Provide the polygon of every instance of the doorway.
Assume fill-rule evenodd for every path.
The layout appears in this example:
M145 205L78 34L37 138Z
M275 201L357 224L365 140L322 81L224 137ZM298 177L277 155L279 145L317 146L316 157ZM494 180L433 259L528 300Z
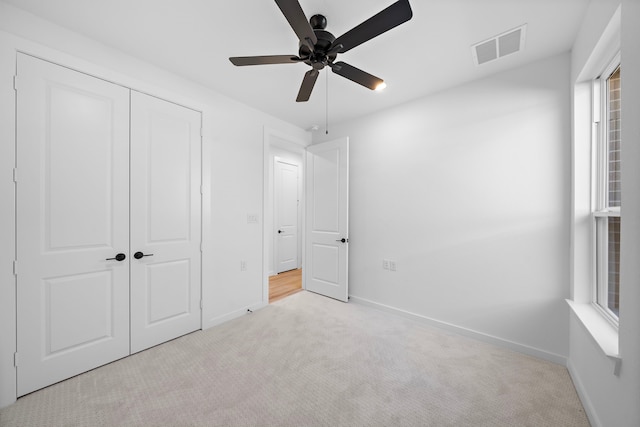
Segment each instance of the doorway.
M263 302L269 303L301 291L304 287L303 253L304 241L304 169L305 149L308 144L291 136L269 129L265 129L264 140L264 233L264 261Z
M299 162L299 186L299 214L300 239L298 263L302 279L302 289L321 294L344 302L348 302L348 250L349 236L348 232L349 176L349 138L345 137L311 146L269 129L265 129L264 140L264 180L263 215L264 221L263 234L263 304L269 304L269 277L275 276L277 270L276 266L275 237L278 231L274 213L274 162L277 157L290 156Z
M281 151L274 157L273 172L273 206L274 232L273 236L274 244L274 275L269 276L269 303L279 300L302 290L301 249L301 232L300 227L301 211L300 198L302 191L300 176L301 160L298 155L290 153L283 157Z

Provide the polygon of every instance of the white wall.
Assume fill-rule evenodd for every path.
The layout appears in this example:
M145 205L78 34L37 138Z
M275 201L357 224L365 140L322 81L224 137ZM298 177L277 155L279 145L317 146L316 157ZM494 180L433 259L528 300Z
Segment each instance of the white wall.
M204 211L203 296L204 300L203 325L207 327L244 313L247 308L256 308L266 304L263 293L263 128L267 126L298 140L309 142L311 137L305 131L197 85L47 22L0 2L0 197L3 201L0 208L0 362L0 408L15 400L15 370L12 362L15 349L15 284L11 266L14 256L14 190L12 178L14 163L14 95L13 84L16 50L25 51L135 89L184 104L203 111L204 141ZM259 214L259 224L247 224L247 214ZM240 272L240 260L246 260L247 271Z
M620 353L623 359L621 378L622 386L617 391L622 407L617 415L631 426L640 426L640 352L640 262L640 193L639 189L640 177L640 28L640 2L636 0L622 0L622 64L624 76L624 99L622 103L622 139L623 143L622 182L627 183L622 193L625 206L621 248L621 276L623 299L620 310Z
M460 331L470 330L523 351L563 363L568 352L568 311L564 300L569 294L568 279L570 160L569 54L564 54L464 85L346 124L333 126L329 139L348 134L350 141L350 295L357 300L373 302L447 324ZM397 272L383 271L383 258L397 261ZM328 139L319 134L318 141Z
M636 0L601 0L592 1L575 44L572 59L572 82L575 86L574 115L576 119L574 134L574 155L575 169L573 198L575 202L574 215L573 285L577 300L583 299L585 280L589 280L588 274L581 272L582 266L588 263L589 254L584 224L588 199L584 193L589 189L585 182L584 162L589 160L583 146L589 144L589 113L582 104L589 101L589 95L585 96L585 86L582 79L589 76L593 62L612 44L608 39L611 21L621 3L621 27L622 105L622 188L623 212L621 244L621 303L619 321L619 350L622 361L619 375L614 374L612 361L608 359L578 318L572 314L570 321L570 351L568 364L574 381L593 426L640 426L640 309L640 263L640 195L638 191L640 155L640 51L640 3ZM581 120L581 115L586 116L587 120Z

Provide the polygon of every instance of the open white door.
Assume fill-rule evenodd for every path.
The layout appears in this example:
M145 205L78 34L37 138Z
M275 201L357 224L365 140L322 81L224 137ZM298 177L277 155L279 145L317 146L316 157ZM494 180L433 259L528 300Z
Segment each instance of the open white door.
M274 190L275 196L275 214L277 231L275 236L276 248L276 273L280 273L298 268L298 203L299 199L298 190L298 166L294 164L289 163L276 159L275 164Z
M307 150L306 175L306 222L305 283L306 290L318 293L347 303L348 297L348 180L349 173L348 146L348 137L340 139L310 146Z

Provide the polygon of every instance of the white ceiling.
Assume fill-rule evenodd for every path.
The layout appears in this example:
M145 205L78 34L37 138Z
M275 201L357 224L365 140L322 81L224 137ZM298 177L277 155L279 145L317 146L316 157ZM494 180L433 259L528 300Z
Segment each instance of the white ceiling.
M332 123L351 119L450 87L555 54L570 50L590 0L410 0L414 15L412 20L342 55L339 59L384 79L389 86L382 92L371 91L326 70L322 72L309 102L296 104L295 99L307 66L303 64L234 67L227 57L278 54L297 54L297 38L275 3L268 0L2 0L8 3L189 79L306 129L315 124L324 126L327 94L325 74L329 74L329 116ZM298 0L308 16L322 12L328 19L327 29L337 37L391 4L395 0ZM479 67L474 64L470 48L473 44L527 23L526 43L522 51Z

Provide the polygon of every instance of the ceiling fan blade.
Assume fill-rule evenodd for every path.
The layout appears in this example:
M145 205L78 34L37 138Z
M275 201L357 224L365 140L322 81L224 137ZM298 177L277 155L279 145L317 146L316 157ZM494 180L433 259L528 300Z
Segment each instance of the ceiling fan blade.
M296 34L299 40L304 43L313 51L314 47L317 42L317 38L298 1L296 0L274 0L282 12Z
M332 45L342 44L343 48L338 52L343 53L405 22L411 19L413 14L408 0L400 0L390 6L336 39Z
M305 102L309 100L312 91L314 87L316 81L319 75L318 71L314 69L308 71L305 75L297 97L296 102Z
M305 60L294 55L271 55L269 56L258 56L238 57L234 57L228 58L232 63L237 66L260 65L272 64L276 64L297 63Z
M333 72L354 82L373 90L377 89L384 81L381 79L355 67L341 61L331 64Z

